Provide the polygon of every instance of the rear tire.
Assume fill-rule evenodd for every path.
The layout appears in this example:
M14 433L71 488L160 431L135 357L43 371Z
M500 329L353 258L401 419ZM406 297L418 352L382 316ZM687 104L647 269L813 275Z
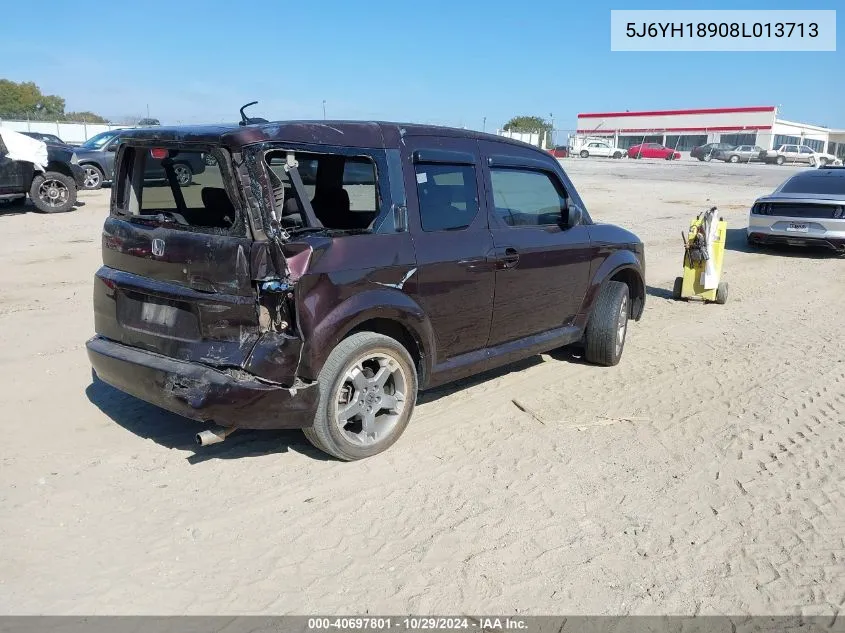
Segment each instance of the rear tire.
M579 155L580 155L581 158L588 158L589 156L589 152L586 150L582 150Z
M673 288L673 296L676 301L682 299L683 277L676 277Z
M723 305L727 302L728 296L728 291L729 287L726 282L719 282L716 293L715 302L716 304Z
M192 184L193 173L190 167L183 163L175 163L173 167L177 182L182 187L186 187Z
M49 171L51 172L35 174L30 189L30 197L37 209L44 213L63 213L71 210L76 202L77 194L76 184L72 178L61 173Z
M602 288L591 315L585 333L585 358L592 363L607 366L614 366L619 363L624 347L630 310L630 303L628 286L622 282L614 281L607 281Z
M819 158L818 162L818 166L820 167L824 167L828 164L828 160L825 158Z
M408 351L397 340L372 332L359 332L340 342L330 354L318 376L319 402L313 426L303 429L306 438L317 448L341 460L350 461L366 458L384 451L397 441L407 426L414 408L418 389L416 367ZM379 386L378 375L387 374L386 381ZM349 412L354 407L353 413L344 414L344 409ZM389 408L382 406L387 402L391 403ZM367 425L373 432L368 433Z
M101 189L103 185L104 175L103 171L98 166L90 164L82 165L84 172L83 190L97 190Z
M774 162L779 166L783 165L785 161L785 158L782 156L778 156L775 160Z
M706 162L710 162L712 159L712 155L709 153L705 155L704 156L701 160L705 161Z

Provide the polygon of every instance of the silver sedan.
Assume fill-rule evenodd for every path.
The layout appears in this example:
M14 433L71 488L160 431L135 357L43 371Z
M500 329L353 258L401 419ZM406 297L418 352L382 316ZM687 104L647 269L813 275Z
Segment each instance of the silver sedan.
M783 244L795 246L819 246L826 247L845 253L845 166L826 166L821 168L803 170L791 177L770 194L757 199L751 208L747 231L747 238L749 245Z
M719 150L713 157L726 162L736 163L743 162L755 162L760 160L759 156L764 149L755 145L741 145L729 150Z

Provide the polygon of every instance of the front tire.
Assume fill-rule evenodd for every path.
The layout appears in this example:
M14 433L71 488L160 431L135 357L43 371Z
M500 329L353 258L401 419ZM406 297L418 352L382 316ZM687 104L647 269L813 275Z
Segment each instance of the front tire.
M84 174L83 189L88 190L97 190L101 189L103 185L104 175L103 171L95 165L83 165Z
M729 162L734 163L738 163L739 161L739 156L737 155L732 155L729 160Z
M828 160L824 158L819 158L818 162L818 166L823 168L824 167L828 164Z
M581 158L588 158L589 156L589 152L586 150L582 150L579 155L580 155Z
M358 332L339 343L328 357L318 377L319 403L313 426L303 429L306 437L315 447L341 460L350 461L366 458L384 451L397 441L407 426L414 408L418 388L416 367L409 353L398 341L383 335L370 332Z
M73 179L61 173L49 171L51 172L35 174L30 189L30 197L38 210L44 213L61 213L70 211L76 202L77 192L76 185Z
M607 281L600 292L586 329L585 336L585 358L592 363L607 366L614 366L619 363L624 347L630 310L630 302L628 286L622 282L614 281Z
M729 287L727 282L720 282L717 287L715 299L715 303L719 305L723 305L727 302L728 296L728 291Z
M622 155L622 153L620 152L615 152L612 157L612 158L617 159L621 159Z
M683 281L683 277L680 276L675 278L673 289L673 297L676 301L682 299Z

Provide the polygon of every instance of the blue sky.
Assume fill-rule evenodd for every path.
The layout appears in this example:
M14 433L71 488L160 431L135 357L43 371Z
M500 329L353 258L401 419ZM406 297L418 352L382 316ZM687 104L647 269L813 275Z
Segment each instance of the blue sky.
M30 4L6 3L0 28L0 78L35 81L45 92L66 97L68 110L91 110L109 117L146 116L146 107L165 124L235 121L240 104L259 99L253 115L274 119L321 118L324 99L328 118L379 119L434 123L482 129L493 130L515 114L554 115L556 129L575 128L577 112L761 105L780 105L782 118L845 128L845 43L840 35L837 53L656 53L610 52L610 9L838 9L837 30L842 34L845 6L838 0L823 2L660 2L525 2L437 0L418 2L372 0L311 2L255 0L237 3L231 0L127 3L111 0L88 0L83 5L66 1L49 3L49 29L34 26Z

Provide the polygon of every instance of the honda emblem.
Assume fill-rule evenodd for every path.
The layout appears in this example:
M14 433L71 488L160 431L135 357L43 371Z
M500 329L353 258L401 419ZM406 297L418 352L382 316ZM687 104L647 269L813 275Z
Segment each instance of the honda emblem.
M157 238L152 240L151 246L152 254L159 257L163 256L165 248L165 242L161 239Z

